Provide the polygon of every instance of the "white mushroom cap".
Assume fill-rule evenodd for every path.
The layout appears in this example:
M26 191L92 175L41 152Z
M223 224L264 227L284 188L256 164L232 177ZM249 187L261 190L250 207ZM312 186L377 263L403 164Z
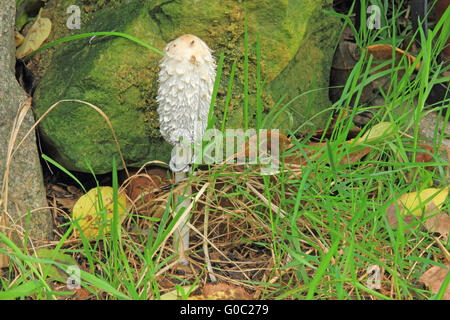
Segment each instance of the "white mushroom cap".
M160 127L160 131L165 140L174 146L187 145L199 142L206 128L216 71L215 61L208 46L199 38L193 35L186 34L168 43L164 50L165 54L160 63L159 84L157 99Z

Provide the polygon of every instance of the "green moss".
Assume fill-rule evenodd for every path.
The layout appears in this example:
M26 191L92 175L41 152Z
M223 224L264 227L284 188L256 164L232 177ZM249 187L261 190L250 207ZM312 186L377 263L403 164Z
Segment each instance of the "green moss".
M227 127L244 127L243 121L244 85L245 78L244 65L244 18L245 14L243 4L236 1L224 1L212 3L199 2L195 4L189 1L184 1L182 6L174 2L163 5L161 10L171 22L173 29L165 36L169 39L173 39L185 33L190 33L198 35L211 47L216 57L223 53L225 58L222 76L215 109L215 114L220 122L223 115L231 67L235 60L237 64L227 119ZM249 106L249 126L255 126L256 104L256 86L255 77L257 68L255 50L256 35L258 27L255 23L259 11L254 7L248 9L249 58ZM262 78L273 79L289 60L294 54L279 55L273 60L273 42L262 40L261 45L263 53ZM262 95L263 107L265 111L270 110L274 104L269 91L264 91ZM278 5L267 0L265 10ZM195 16L198 23L192 24L191 16ZM261 28L261 34L270 33ZM281 47L290 45L281 42ZM270 51L264 49L271 46ZM284 8L277 8L282 12ZM275 25L271 25L273 31Z
M35 110L38 116L42 115L52 104L62 99L80 99L98 106L110 118L125 158L129 164L141 164L159 152L150 145L156 138L166 151L164 160L168 160L167 152L170 148L165 146L157 129L158 119L155 115L155 98L157 87L156 76L158 67L148 68L148 65L156 66L160 57L144 48L124 39L100 37L92 40L91 45L87 40L68 43L62 46L52 58L52 62L35 93ZM110 171L111 156L120 157L111 132L105 121L97 112L79 103L63 103L54 110L51 115L42 122L41 129L48 143L59 148L58 154L67 156L60 158L71 170L85 170L84 155L86 155L91 165L100 172ZM139 2L127 6L120 12L113 9L105 9L98 13L95 18L84 26L85 32L111 30L105 22L111 23L116 29L142 38L140 31L144 22L149 20Z
M339 35L339 21L323 12L323 9L331 10L331 2L328 0L326 4L316 3L316 9L312 5L311 17L307 24L302 43L295 56L284 70L269 85L270 90L274 99L278 100L282 95L287 94L285 102L295 99L295 101L291 104L288 112L294 117L294 123L298 128L298 124L309 123L299 132L304 132L307 130L314 130L313 126L317 128L323 128L330 115L330 111L322 112L331 106L328 96L329 77L332 59L334 50L330 50L330 46L335 44ZM307 93L307 91L321 89L317 91ZM283 121L282 117L276 121ZM330 39L336 39L336 41L330 41ZM299 97L300 94L304 94L303 96Z

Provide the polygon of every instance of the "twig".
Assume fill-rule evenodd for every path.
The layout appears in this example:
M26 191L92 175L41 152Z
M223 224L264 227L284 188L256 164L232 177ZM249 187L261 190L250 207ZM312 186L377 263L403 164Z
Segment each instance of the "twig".
M283 218L288 215L287 214L285 211L278 207L273 203L269 203L269 201L260 193L249 183L247 182L246 184L248 188L252 190L252 192L256 194L264 204L271 207L273 211L279 213L281 218Z
M447 262L450 262L450 254L442 244L438 238L437 237L433 237L435 241L444 254L445 258L446 258Z

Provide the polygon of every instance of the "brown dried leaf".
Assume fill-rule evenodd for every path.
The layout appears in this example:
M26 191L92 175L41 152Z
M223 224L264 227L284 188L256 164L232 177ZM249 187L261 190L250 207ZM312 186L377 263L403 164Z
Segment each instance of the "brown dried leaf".
M326 139L330 139L332 134L335 127L338 123L343 121L348 116L350 109L351 108L345 108L339 113L335 115L331 123L326 132L325 131L325 129L316 130L313 136L311 137L314 139L322 139L322 137L324 133L325 132L325 137ZM356 130L360 129L356 127L352 129L350 130Z
M143 196L143 202L147 203L153 199L155 195L155 191L160 189L159 188L163 185L167 184L169 182L167 176L166 171L162 169L152 169L148 170L146 174L132 176L130 184L127 187L127 193L132 201L136 201L138 197Z
M350 153L348 157L343 157L340 163L342 165L350 163L356 163L358 162L365 156L370 152L371 148L369 147L364 147L366 148Z
M135 176L132 180L129 186L128 192L132 201L136 201L138 197L142 196L144 202L148 202L153 198L154 194L154 190L159 188L160 184L157 179L149 176Z
M55 197L55 199L60 206L64 209L70 210L71 212L74 206L77 201L77 199L63 198L59 198Z
M244 288L228 284L222 283L216 284L206 284L203 289L201 295L193 296L189 297L188 300L252 300L252 296L248 293L246 291Z
M50 184L49 187L50 191L58 197L62 197L66 195L67 193L67 192L62 186L54 184Z
M74 186L68 185L67 184L66 188L69 193L78 197L79 197L83 194L82 190Z
M429 145L418 145L422 148L428 151L430 153L424 152L418 152L416 155L415 161L417 162L426 163L431 162L433 161L433 157L429 154L431 153L432 154L434 153L434 149L433 146ZM424 168L427 170L431 171L435 170L433 166L428 166Z
M402 209L401 204L397 204L399 212L397 212L396 205L394 201L388 208L386 215L387 220L390 227L394 229L396 229L399 223L398 219L400 218L405 226L404 225L405 230L405 234L410 232L410 226L409 226L416 217L411 215L404 216L399 213L403 210Z
M340 163L342 165L350 163L357 163L365 156L370 152L371 148L367 147L354 146L355 151L352 152L347 156L338 155L339 160L342 156ZM313 161L314 161L320 157L322 153L326 148L326 142L319 142L317 143L314 142L306 144L314 148L306 148L304 149L307 156ZM284 162L287 166L292 165L306 165L307 161L300 152L299 154L287 156L284 157ZM348 143L352 143L352 140L349 140ZM341 144L339 147L343 146Z
M82 190L74 186L66 185L62 183L56 184L47 184L47 194L49 198L53 198L57 203L59 207L72 211L73 207L75 204L78 198L80 198L83 194Z
M90 296L91 294L87 289L83 288L78 288L80 289L75 289L76 299L79 300L87 300Z
M442 284L448 273L450 268L450 263L448 262L445 264L446 268L443 268L439 266L434 266L429 269L424 273L422 275L419 280L420 281L430 288L433 293L437 294L442 285ZM450 284L443 295L443 299L450 300Z
M282 154L284 150L288 149L292 140L288 138L284 135L271 130L267 130L267 136L260 135L259 147L260 151L265 150L272 152L275 150L271 150L272 142L274 139L278 140L278 144L279 148L278 153ZM231 157L234 158L240 158L249 157L256 158L258 147L258 135L253 135L243 144L238 152Z
M388 44L376 44L367 47L369 54L373 55L374 59L381 60L388 60L392 59L392 46ZM400 61L400 59L404 56L406 56L409 63L409 65L413 64L416 58L410 54L398 48L395 48L396 60L396 61ZM421 63L419 61L416 67L417 71L420 67Z
M297 166L303 166L307 165L308 162L304 157L303 153L299 152L297 153L299 154L287 155L282 155L283 159L284 164L285 163L286 167ZM307 145L313 147L311 148L304 148L304 151L307 156L311 161L315 161L321 154L326 146L326 143L322 142L323 143L308 143Z
M155 217L157 218L162 216L166 208L166 203L159 200L158 199L161 190L160 188L171 183L167 175L167 171L161 168L155 168L140 174L131 176L130 181L126 186L126 190L127 194L132 201L136 210L140 213L149 216Z
M441 234L445 240L445 242L447 242L450 229L450 216L445 213L441 212L436 213L438 214L433 214L433 212L435 213L437 208L431 201L430 206L434 206L435 207L431 210L431 214L427 214L427 218L424 222L424 226L431 232L433 232Z
M430 162L432 161L432 157L429 153L423 152L418 152L415 159L416 159L416 162ZM420 147L430 152L431 153L433 153L433 147L429 145L420 145Z

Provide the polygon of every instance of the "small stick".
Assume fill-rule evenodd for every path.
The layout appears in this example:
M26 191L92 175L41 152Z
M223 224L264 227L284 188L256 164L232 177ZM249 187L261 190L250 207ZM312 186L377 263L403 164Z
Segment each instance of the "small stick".
M269 205L269 201L260 193L249 183L246 183L247 187L259 197L264 204L268 206L270 205L273 211L277 213L279 213L281 218L285 218L287 215L287 213L285 211L278 207L273 203L270 203Z

